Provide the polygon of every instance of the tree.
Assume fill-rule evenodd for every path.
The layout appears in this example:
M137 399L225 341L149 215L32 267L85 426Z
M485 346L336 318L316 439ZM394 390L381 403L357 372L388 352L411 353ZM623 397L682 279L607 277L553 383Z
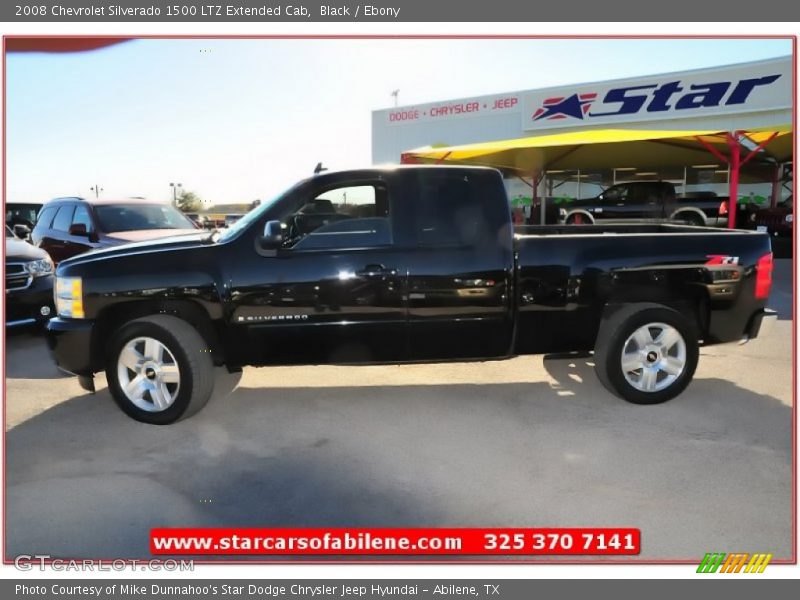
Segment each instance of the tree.
M202 201L198 195L193 192L182 190L177 197L177 208L183 212L186 213L198 212L202 206Z

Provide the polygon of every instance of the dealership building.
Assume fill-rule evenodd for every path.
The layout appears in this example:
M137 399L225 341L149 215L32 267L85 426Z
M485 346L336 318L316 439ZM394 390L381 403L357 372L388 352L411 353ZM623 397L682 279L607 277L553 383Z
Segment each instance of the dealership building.
M617 80L508 92L377 110L372 113L372 156L374 164L394 163L483 164L500 168L504 174L513 204L523 207L538 197L592 197L610 185L624 181L661 180L674 182L679 193L711 192L773 204L791 196L793 132L793 57L783 57L769 60Z

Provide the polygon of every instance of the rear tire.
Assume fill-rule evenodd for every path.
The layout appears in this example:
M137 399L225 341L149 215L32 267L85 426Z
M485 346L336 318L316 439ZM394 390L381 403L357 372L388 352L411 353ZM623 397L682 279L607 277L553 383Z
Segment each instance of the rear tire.
M109 348L106 371L109 388L116 403L127 415L138 421L150 424L165 425L192 416L205 406L213 391L215 375L211 355L203 338L193 326L181 319L170 315L159 314L131 321L121 327L113 337Z
M676 215L675 219L687 225L694 226L705 226L706 222L697 214L689 212Z
M595 370L599 380L610 392L629 402L637 404L656 404L668 401L681 393L691 381L696 370L699 354L696 328L693 323L677 311L659 304L643 303L622 307L601 323L595 347Z

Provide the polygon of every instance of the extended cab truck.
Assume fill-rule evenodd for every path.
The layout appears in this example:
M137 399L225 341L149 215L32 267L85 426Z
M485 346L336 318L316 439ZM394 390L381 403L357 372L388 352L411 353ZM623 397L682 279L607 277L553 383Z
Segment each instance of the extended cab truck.
M560 221L567 224L587 224L604 222L649 221L669 221L698 226L727 226L728 210L728 199L719 197L714 194L699 193L686 196L677 196L674 184L664 181L639 181L616 184L607 189L595 198L574 200L560 208Z
M104 369L113 398L128 415L145 423L168 424L197 411L212 394L214 365L236 370L245 365L436 361L505 358L520 354L594 350L598 377L607 388L631 403L661 403L680 393L692 379L698 359L698 346L755 337L765 318L775 318L765 308L771 283L772 258L767 234L671 225L512 228L508 202L500 173L492 169L415 166L319 174L255 209L223 233L206 232L97 251L62 262L57 269L57 317L49 321L49 341L59 367L80 376L82 386L93 391L93 374Z

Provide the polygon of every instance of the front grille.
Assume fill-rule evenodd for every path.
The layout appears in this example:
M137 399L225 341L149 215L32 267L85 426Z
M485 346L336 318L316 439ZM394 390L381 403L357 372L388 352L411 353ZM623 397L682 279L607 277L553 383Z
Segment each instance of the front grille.
M757 225L766 226L770 228L775 228L781 225L785 220L785 215L762 215L757 218Z
M6 263L6 291L11 291L25 289L29 287L33 279L25 270L24 263Z

